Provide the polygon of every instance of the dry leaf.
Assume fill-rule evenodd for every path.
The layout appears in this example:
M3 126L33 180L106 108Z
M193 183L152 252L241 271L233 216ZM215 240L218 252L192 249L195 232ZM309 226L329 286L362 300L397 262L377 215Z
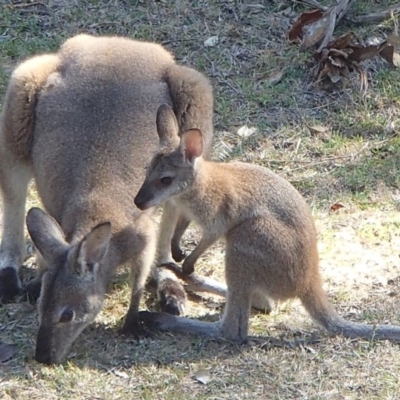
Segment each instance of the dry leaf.
M199 382L206 385L211 379L210 372L210 370L208 369L200 369L202 370L198 370L195 374L195 379Z
M282 78L284 73L284 69L278 69L280 70L275 70L271 72L268 78L268 82L272 85L276 84L280 82Z
M350 32L332 41L319 53L315 53L314 56L317 61L317 65L313 68L312 73L313 78L318 80L324 83L337 84L343 80L345 81L350 77L350 73L354 71L358 72L360 76L360 88L362 92L366 90L368 83L367 76L365 71L361 64L364 60L371 59L379 54L393 64L396 62L396 56L388 50L393 47L386 41L376 45L364 45L353 32Z
M326 133L329 129L326 127L322 125L316 125L314 126L310 126L309 129L314 132L317 133Z
M320 10L312 10L301 14L292 27L289 32L288 38L292 42L300 42L303 38L303 28L308 25L319 20L323 17L324 13Z
M18 347L16 345L12 344L10 344L0 343L0 362L5 362L12 358L17 352L18 351Z
M205 304L207 305L206 306L211 309L215 309L221 307L221 304L219 303L213 302L209 302Z
M340 209L346 207L340 203L336 203L334 204L329 208L333 211L336 211Z
M320 19L311 24L306 27L305 32L303 32L304 38L299 50L304 50L309 48L320 42L324 38L330 23L330 17L329 12Z
M113 373L117 376L124 379L129 379L129 375L125 372L123 371L113 370Z
M218 42L218 36L212 36L210 37L206 40L204 42L204 46L207 47L211 47L215 46Z
M257 131L257 128L253 127L249 127L246 125L245 125L238 129L237 133L240 137L245 138L249 137Z

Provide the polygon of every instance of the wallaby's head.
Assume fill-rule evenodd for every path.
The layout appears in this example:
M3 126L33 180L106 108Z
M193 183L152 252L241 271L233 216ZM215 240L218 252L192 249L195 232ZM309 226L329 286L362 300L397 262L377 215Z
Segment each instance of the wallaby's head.
M38 302L39 321L40 325L37 339L35 359L40 362L48 364L61 362L75 339L95 318L101 309L103 304L105 288L101 276L101 268L107 268L105 263L111 236L111 224L107 222L96 226L78 243L73 245L66 242L62 229L52 217L38 208L32 208L27 214L27 225L29 233L36 247L44 259L48 267L42 278L41 293Z
M157 130L160 141L160 149L153 157L147 169L145 181L136 196L134 202L139 209L144 210L153 206L158 205L173 196L179 195L190 189L193 184L196 173L197 159L202 156L203 150L203 136L199 129L191 129L183 133L179 138L179 130L176 118L171 108L167 105L161 105L158 110L157 115Z

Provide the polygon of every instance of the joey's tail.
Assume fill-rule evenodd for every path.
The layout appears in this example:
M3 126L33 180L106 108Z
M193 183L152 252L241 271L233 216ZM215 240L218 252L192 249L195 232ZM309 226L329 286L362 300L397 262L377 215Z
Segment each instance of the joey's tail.
M339 316L333 306L329 301L327 295L320 284L315 283L312 288L300 296L302 303L312 318L326 329L330 333L336 335L341 335L350 338L378 339L383 340L400 341L400 326L384 325L375 325L355 323L348 321Z

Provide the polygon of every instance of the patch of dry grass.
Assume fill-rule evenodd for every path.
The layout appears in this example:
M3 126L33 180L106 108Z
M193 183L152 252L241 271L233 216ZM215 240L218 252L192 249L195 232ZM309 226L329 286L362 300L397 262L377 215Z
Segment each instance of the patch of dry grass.
M294 1L190 1L50 0L45 2L3 1L0 5L0 93L4 92L8 77L16 63L35 53L55 50L65 38L80 32L121 35L160 42L172 51L180 62L202 70L213 82L215 93L216 156L224 160L241 159L270 167L296 185L314 209L320 234L321 269L328 291L341 314L351 320L398 324L400 223L398 211L400 196L400 141L396 133L400 124L399 103L400 72L379 61L371 62L366 66L370 83L367 96L359 97L357 76L343 89L329 93L322 91L308 80L310 53L300 53L297 46L287 44L286 33L295 16L307 8ZM118 335L117 329L128 305L129 289L122 270L100 316L75 344L66 364L58 367L45 367L33 361L37 320L35 308L25 302L0 307L1 340L19 345L18 357L0 366L0 399L123 399L128 398L195 399L395 399L399 392L400 352L397 344L330 338L318 331L297 301L283 304L269 316L254 314L251 320L252 342L245 346L190 337L158 334L139 342ZM215 319L223 306L222 299L196 296L188 309L189 316ZM223 277L223 246L219 244L207 252L199 262L198 271L219 278ZM393 21L387 20L379 24L354 27L342 23L338 32L354 29L364 38L380 38L393 31ZM375 1L357 1L352 10L360 13L375 10ZM209 369L211 380L206 386L196 381L195 374L199 369ZM257 132L246 138L236 133L243 124L257 128ZM142 306L154 309L154 294L150 289ZM329 213L329 208L337 200L347 206L336 213ZM270 78L279 70L285 70L281 81L271 85ZM198 236L192 230L184 243L190 249ZM218 44L205 48L204 40L218 35ZM28 206L38 203L33 187ZM381 1L382 8L396 1Z

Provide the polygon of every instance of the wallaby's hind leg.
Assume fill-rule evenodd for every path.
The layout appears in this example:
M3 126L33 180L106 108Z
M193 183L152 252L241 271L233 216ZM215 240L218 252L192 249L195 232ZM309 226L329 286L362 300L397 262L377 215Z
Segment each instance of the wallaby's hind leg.
M4 303L12 301L19 293L21 289L21 285L18 273L19 267L22 263L26 253L24 233L25 215L25 205L28 185L32 176L30 168L17 159L6 147L0 145L0 185L2 193L3 235L0 248L0 302Z
M174 230L177 225L179 214L177 213L173 204L168 201L164 204L162 218L159 229L159 233L157 253L157 260L155 268L153 270L153 276L157 284L157 294L162 310L168 313L175 315L183 314L186 301L186 294L184 289L175 274L165 268L159 266L173 262L171 258L171 244L174 234ZM182 230L182 226L178 229Z
M184 260L186 256L185 252L183 252L180 246L180 242L183 235L189 225L190 221L190 220L181 215L178 220L172 239L171 246L171 250L173 259L177 262L180 262Z
M39 92L45 84L49 75L56 70L59 63L58 57L54 55L42 55L31 59L20 65L13 73L6 94L0 119L0 182L3 204L3 235L0 250L0 302L10 301L20 291L20 282L17 274L19 266L22 262L25 254L24 228L25 218L25 206L28 184L32 176L30 165L30 153L33 136L35 109Z

